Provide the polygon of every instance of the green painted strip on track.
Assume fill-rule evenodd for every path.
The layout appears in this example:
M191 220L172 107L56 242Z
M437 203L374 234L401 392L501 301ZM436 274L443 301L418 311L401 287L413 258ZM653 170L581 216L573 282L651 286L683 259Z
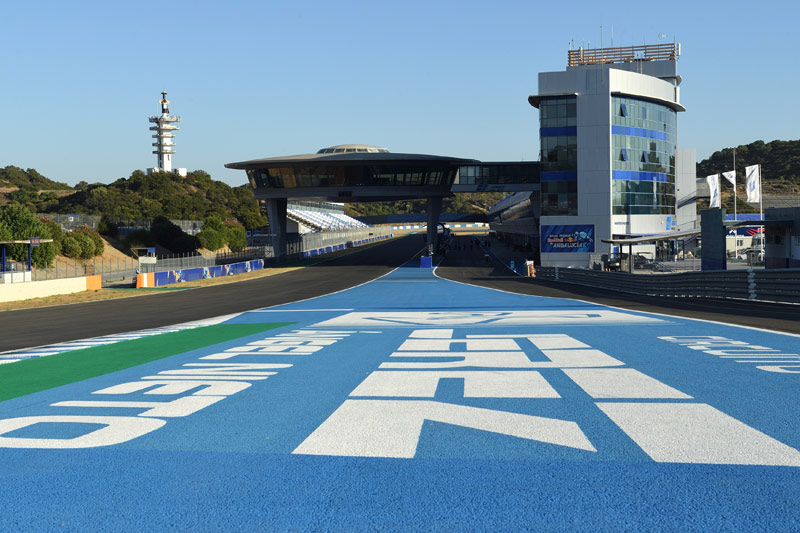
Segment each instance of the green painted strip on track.
M178 331L110 344L86 348L54 355L23 360L0 366L0 401L6 400L95 377L205 347L292 324L287 323L219 324Z

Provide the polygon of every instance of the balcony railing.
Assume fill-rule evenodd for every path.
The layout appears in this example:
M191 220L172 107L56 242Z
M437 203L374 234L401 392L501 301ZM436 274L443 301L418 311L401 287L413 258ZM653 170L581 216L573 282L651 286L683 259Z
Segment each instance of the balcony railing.
M667 43L669 44L647 45L626 47L608 48L568 50L568 66L644 61L667 60L676 60L680 54L680 46L676 43Z

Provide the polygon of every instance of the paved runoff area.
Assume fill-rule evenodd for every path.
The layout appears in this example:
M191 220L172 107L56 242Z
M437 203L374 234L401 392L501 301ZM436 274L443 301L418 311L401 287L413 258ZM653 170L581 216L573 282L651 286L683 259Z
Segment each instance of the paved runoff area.
M238 530L635 530L714 530L783 531L800 529L800 336L610 307L574 300L521 295L447 281L411 262L374 281L327 296L210 319L185 326L72 343L64 351L51 347L16 351L0 371L0 531Z

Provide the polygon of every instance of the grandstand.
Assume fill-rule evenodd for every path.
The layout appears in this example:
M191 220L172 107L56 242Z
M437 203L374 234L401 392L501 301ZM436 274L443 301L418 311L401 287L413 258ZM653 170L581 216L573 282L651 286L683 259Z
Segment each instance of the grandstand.
M288 203L286 215L291 232L299 234L322 231L335 231L366 228L371 226L345 214L344 203L328 202L317 199L295 200Z
M342 213L335 213L316 211L312 211L289 208L286 213L288 219L313 231L326 231L343 230L355 228L365 228L370 226ZM298 233L305 233L303 230Z

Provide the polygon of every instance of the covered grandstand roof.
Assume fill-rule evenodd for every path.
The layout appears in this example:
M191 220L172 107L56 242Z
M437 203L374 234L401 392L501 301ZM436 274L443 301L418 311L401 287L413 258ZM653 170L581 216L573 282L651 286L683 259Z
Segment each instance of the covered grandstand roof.
M370 145L354 144L346 144L342 145L338 145L321 149L316 152L319 154L342 153L389 153L388 149Z
M284 165L316 163L349 165L360 163L427 163L470 164L478 163L478 160L421 154L392 153L384 150L384 152L359 152L302 154L250 160L225 164L226 168L245 170L260 167L272 167Z

